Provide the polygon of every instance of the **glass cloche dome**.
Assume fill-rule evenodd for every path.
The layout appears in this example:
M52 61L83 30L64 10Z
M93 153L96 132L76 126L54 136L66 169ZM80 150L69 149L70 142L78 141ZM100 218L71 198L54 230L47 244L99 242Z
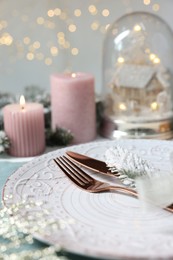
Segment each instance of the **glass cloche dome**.
M143 12L137 12L125 15L111 25L106 34L103 49L103 87L102 91L103 95L104 111L104 115L101 130L102 135L113 139L122 137L127 138L146 138L169 139L173 137L173 83L172 79L173 71L173 33L167 24L161 19L155 15Z

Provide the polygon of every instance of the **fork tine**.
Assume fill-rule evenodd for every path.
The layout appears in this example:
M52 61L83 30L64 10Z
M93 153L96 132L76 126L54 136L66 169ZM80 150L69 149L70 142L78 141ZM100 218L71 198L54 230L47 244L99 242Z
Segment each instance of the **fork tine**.
M59 167L71 181L75 183L75 184L80 186L80 187L84 186L84 183L77 178L76 178L75 174L74 176L70 170L69 172L69 169L61 162L59 158L54 159L55 162Z
M62 167L59 167L63 170L65 174L68 174L68 177L74 182L75 179L75 183L81 186L87 186L93 183L95 180L79 168L79 167L64 156L59 156L61 157L57 158L55 162Z
M94 179L89 175L85 172L73 162L68 158L65 156L60 157L62 158L62 160L66 162L69 167L77 173L77 176L80 176L81 179L88 182L89 181L93 181Z

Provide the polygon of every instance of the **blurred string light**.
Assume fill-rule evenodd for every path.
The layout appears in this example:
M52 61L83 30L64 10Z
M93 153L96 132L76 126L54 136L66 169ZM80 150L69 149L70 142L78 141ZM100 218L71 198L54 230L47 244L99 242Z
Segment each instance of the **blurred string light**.
M54 10L50 9L52 10L48 10L47 14L49 17L53 17L55 15Z
M75 56L76 55L78 55L79 51L79 49L77 48L72 48L71 50L71 54Z
M91 15L95 15L99 12L98 11L95 5L89 5L88 10Z
M60 16L62 11L61 10L60 8L55 8L54 11L54 15L56 16Z
M133 29L134 29L134 31L138 32L142 30L141 26L138 24L136 24Z
M33 44L33 48L38 49L39 49L41 45L39 41L35 41Z
M42 17L38 17L37 20L37 24L41 25L44 24L44 20L46 20Z
M157 3L156 3L152 5L152 10L156 12L159 11L160 7L161 6ZM143 0L144 5L151 5L151 0Z
M80 8L76 8L73 10L68 10L68 7L64 10L58 6L55 8L49 8L44 16L42 15L36 17L35 21L36 25L46 29L55 30L58 24L59 19L64 23L64 26L68 29L63 32L57 32L57 40L55 43L54 41L49 45L49 49L45 52L45 41L43 44L39 39L32 39L32 35L24 33L27 34L20 40L17 39L14 46L16 47L18 53L22 58L22 52L27 61L31 61L35 60L42 61L47 65L53 64L53 58L58 56L62 49L68 49L72 56L76 56L80 53L79 48L73 47L70 41L70 35L67 33L75 33L77 30L77 26L74 19L82 19L82 11ZM110 11L107 7L99 10L98 6L98 2L88 5L87 8L88 11L91 16L98 16L98 19L94 20L88 25L91 30L100 32L100 33L104 34L110 24L106 23L105 25L100 23L99 18L101 16L106 18L110 16ZM3 33L0 38L0 45L6 45L8 46L14 44L14 39L10 33ZM22 14L17 10L15 9L11 11L13 17L20 18L22 22L28 23L28 25L34 21L30 21L30 16L24 13ZM0 23L0 30L2 30L8 26L7 21L3 20Z
M4 32L0 37L0 45L4 45L9 46L13 43L13 38L8 32Z
M160 8L159 4L153 4L152 8L154 12L155 10L155 12L159 11Z
M98 21L94 21L91 25L91 29L94 31L98 30L99 26L99 22Z
M150 5L151 1L152 0L144 0L143 3L144 1L144 5Z
M110 15L110 11L108 9L104 9L102 12L102 14L104 17L108 17Z
M80 17L82 13L80 9L75 9L74 12L74 16L79 17Z
M52 56L57 56L58 54L58 48L56 46L52 46L50 49L50 52Z
M52 63L52 59L48 57L46 58L45 59L45 64L47 65L51 65Z
M73 56L77 56L80 54L80 50L78 46L74 46L72 42L72 35L81 30L82 23L79 23L80 19L83 20L83 13L88 13L90 16L88 20L88 29L92 30L95 33L105 34L107 31L110 25L111 10L108 5L103 6L99 6L100 0L93 0L86 6L85 10L77 6L73 9L69 9L67 4L64 9L57 4L54 5L54 8L47 8L44 16L41 12L32 22L29 13L21 13L18 9L11 10L11 16L15 19L20 19L21 22L25 23L25 25L34 28L34 26L38 26L37 30L43 30L54 30L56 37L48 45L48 41L43 42L36 36L34 40L32 34L25 31L21 39L16 39L13 35L8 29L9 25L9 21L4 19L0 20L0 45L13 46L17 51L16 59L18 58L25 57L29 61L35 60L44 62L45 65L49 66L53 64L56 58L61 52L61 51L66 50L69 54ZM156 12L160 10L160 5L156 2L153 4L152 0L142 0L144 5L152 7L152 11ZM126 13L131 7L129 0L123 0L122 3L125 8L126 6ZM155 56L151 61L156 64L159 63L159 58ZM140 25L136 25L134 28L135 31L140 31L141 29ZM120 56L119 63L123 62L123 57Z
M41 51L44 51L42 52L38 50L41 48L41 42L38 40L33 41L35 42L31 42L31 38L29 36L25 36L22 41L25 46L29 46L27 48L23 48L23 51L28 51L25 56L28 61L32 61L35 59L39 61L44 61L45 65L49 65L48 66L52 65L54 57L58 56L59 52L59 49L65 49L70 47L70 46L69 42L65 39L65 34L62 32L58 32L57 35L57 42L52 42L46 45L49 45L49 52L45 53L45 49ZM54 21L52 19L57 17L62 20L66 19L67 18L67 14L59 8L58 7L54 9L50 9L47 11L47 15L48 19L46 17L40 16L36 17L36 22L38 26L43 26L47 29L55 29L56 25ZM75 25L70 25L69 27L69 31L74 32L76 29ZM45 43L42 43L43 47L45 47ZM59 44L60 48L57 48ZM76 54L75 50L73 54ZM51 56L47 56L47 55L47 54Z
M34 54L32 52L28 52L26 56L27 60L31 61L32 60L34 59Z
M71 24L68 26L68 30L71 32L75 32L77 27L76 26L75 24Z
M154 64L159 64L160 63L160 59L156 54L152 53L149 54L149 58L153 63Z
M30 42L31 41L29 37L24 37L23 41L24 43L24 44L28 45Z

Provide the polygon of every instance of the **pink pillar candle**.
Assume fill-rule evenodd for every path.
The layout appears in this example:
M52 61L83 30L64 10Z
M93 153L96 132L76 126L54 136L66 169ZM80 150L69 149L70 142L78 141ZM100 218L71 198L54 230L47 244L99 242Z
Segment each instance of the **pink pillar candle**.
M51 96L52 118L52 128L54 131L56 127L61 127L70 130L74 136L73 143L83 143L94 140L96 136L96 116L95 101L94 82L94 78L91 74L85 73L73 73L71 74L55 74L51 75Z
M33 103L27 103L22 106L19 104L13 104L5 106L3 110L4 116L4 129L11 142L9 153L10 154L17 157L26 157L35 156L40 154L44 152L45 146L44 118L43 107L41 104Z

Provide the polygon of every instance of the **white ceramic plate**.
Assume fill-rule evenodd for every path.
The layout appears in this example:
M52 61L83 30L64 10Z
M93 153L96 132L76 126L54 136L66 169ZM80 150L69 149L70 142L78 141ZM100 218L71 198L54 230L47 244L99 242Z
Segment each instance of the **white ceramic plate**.
M173 258L173 214L163 210L152 212L145 212L141 210L140 204L139 200L132 197L116 193L91 194L77 188L71 182L62 172L54 162L53 158L64 154L66 150L71 150L91 156L100 159L104 159L104 154L106 149L114 145L118 144L131 150L137 153L144 158L151 161L154 165L162 170L171 170L171 164L169 160L169 155L173 150L173 141L137 140L121 140L119 141L103 141L74 146L57 150L34 159L12 174L5 185L3 195L5 197L12 194L13 198L6 203L7 206L20 201L24 198L29 199L31 198L36 201L45 201L44 207L51 209L51 216L57 219L60 218L65 220L71 218L75 219L75 223L68 228L63 230L59 234L57 230L53 233L49 234L44 234L39 238L50 244L56 244L58 241L68 251L85 255L90 256L109 259L122 258L148 258L163 259ZM96 178L105 179L107 178L98 174L94 174ZM116 182L116 178L109 178L109 181Z

